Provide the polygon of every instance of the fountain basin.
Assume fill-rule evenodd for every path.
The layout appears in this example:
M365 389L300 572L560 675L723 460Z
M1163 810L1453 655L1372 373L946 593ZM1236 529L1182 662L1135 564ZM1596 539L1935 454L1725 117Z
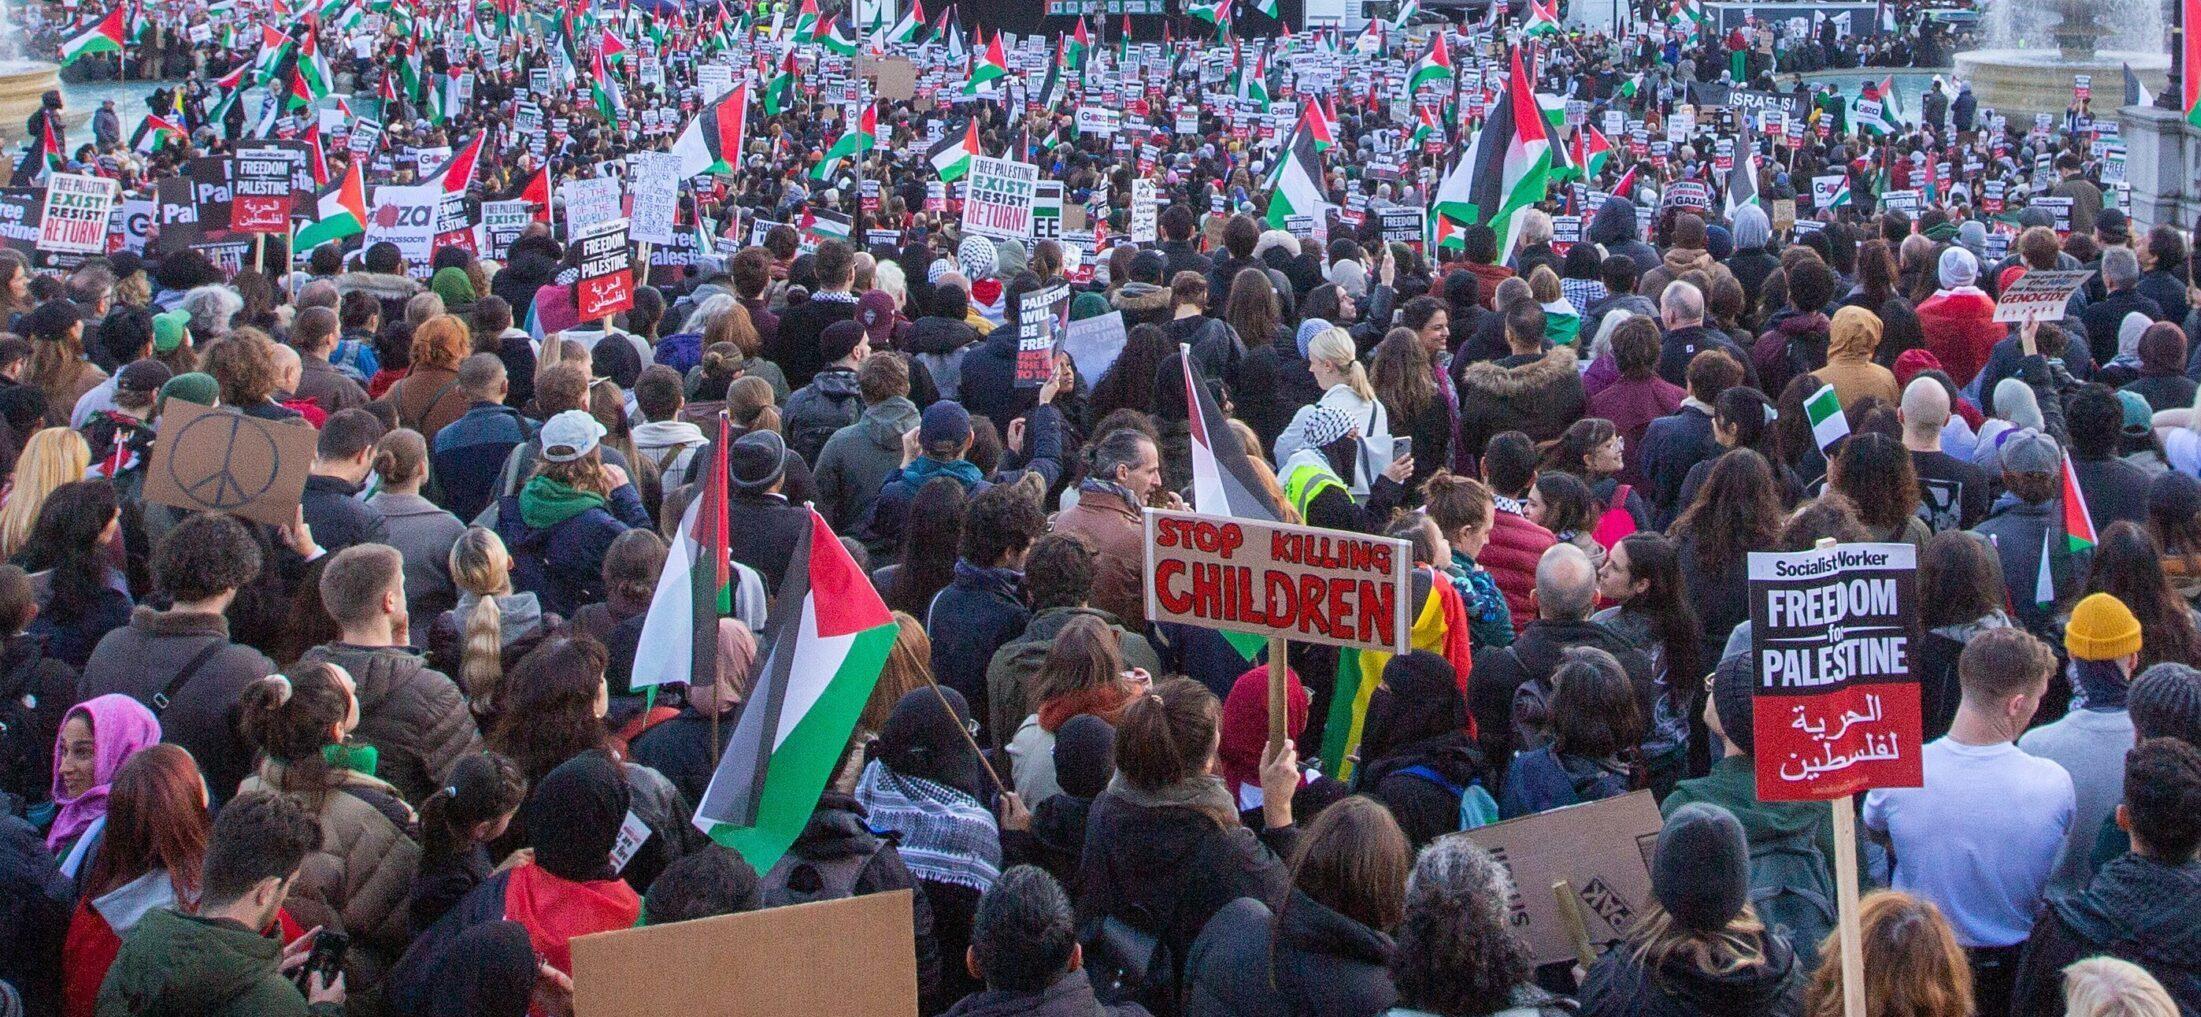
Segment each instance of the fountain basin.
M1954 74L1958 79L1970 82L1981 106L2005 114L2020 130L2028 128L2031 113L2060 114L2072 104L2074 75L2090 75L2095 116L2112 116L2124 99L2123 69L2128 63L2149 91L2159 93L2166 85L2170 59L2164 52L2101 50L2089 57L2067 58L2054 46L2034 48L1976 50L1955 54Z

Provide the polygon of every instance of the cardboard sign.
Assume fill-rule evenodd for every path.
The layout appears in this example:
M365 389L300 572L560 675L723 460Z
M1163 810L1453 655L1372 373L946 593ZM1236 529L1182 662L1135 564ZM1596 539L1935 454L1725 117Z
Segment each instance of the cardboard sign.
M239 143L234 154L232 230L244 233L287 233L294 192L293 155L270 142Z
M1331 645L1403 653L1409 651L1411 551L1406 541L1327 529L1147 508L1144 518L1144 595L1149 619Z
M1030 236L1039 174L1037 165L990 157L973 156L961 224L963 233L1007 240L1023 240Z
M877 61L877 74L876 95L879 100L887 102L909 101L915 99L917 78L915 66L908 58L896 56Z
M671 243L674 233L674 224L679 197L678 156L668 152L636 152L628 156L633 183L630 233L632 240L657 244Z
M1417 244L1424 240L1426 235L1426 210L1417 206L1384 208L1378 211L1381 240Z
M885 1017L915 1017L918 1011L912 890L886 892L587 935L570 940L576 1017L642 1017L665 1013L707 1013L719 1017L779 1017L786 1014L843 1013ZM831 972L833 977L790 977L803 971Z
M107 252L108 223L113 207L116 185L115 180L91 175L51 174L48 180L36 246L41 251L81 254L102 254Z
M600 177L569 182L559 188L565 199L565 224L568 237L576 237L605 222L621 217L621 183L616 177Z
M1060 240L1064 227L1064 186L1061 181L1043 181L1036 182L1030 239L1034 241Z
M1913 674L1913 649L1920 636L1916 583L1916 547L1908 543L1854 543L1790 553L1753 552L1749 556L1749 589L1755 682L1753 715L1758 796L1765 801L1838 800L1872 788L1922 785L1922 727L1919 683Z
M157 437L145 476L144 496L152 502L192 511L223 511L271 525L286 525L294 520L315 450L317 431L300 423L270 421L172 399L160 417Z
M1131 186L1132 197L1129 218L1129 239L1134 243L1154 243L1158 238L1158 203L1156 199L1156 184L1152 179L1140 178L1133 180Z
M504 259L512 242L516 240L533 219L532 203L522 200L483 202L481 208L488 249L484 254L493 259Z
M1015 380L1018 388L1036 388L1044 385L1054 374L1053 353L1056 342L1067 327L1067 314L1070 297L1068 283L1058 283L1020 294L1017 319L1018 335L1018 351Z
M1069 355L1078 374L1088 388L1098 384L1119 357L1127 340L1127 331L1121 311L1111 311L1106 314L1070 322L1064 332L1060 345L1062 350Z
M633 270L628 238L629 222L625 219L614 219L599 223L579 235L574 241L581 249L580 276L573 293L581 321L595 321L633 307Z
M1812 207L1817 208L1832 208L1838 196L1848 187L1848 175L1843 173L1811 177L1811 187Z
M2063 317L2070 296L2094 274L2092 270L2038 270L2028 269L2004 289L1997 302L1993 321L2000 323L2059 319Z
M1623 939L1653 902L1649 870L1662 820L1650 791L1644 791L1530 815L1457 834L1488 850L1511 874L1515 894L1508 903L1508 925L1521 934L1535 964L1575 960L1574 947L1550 888L1557 880L1568 879L1579 899L1591 942L1600 946Z

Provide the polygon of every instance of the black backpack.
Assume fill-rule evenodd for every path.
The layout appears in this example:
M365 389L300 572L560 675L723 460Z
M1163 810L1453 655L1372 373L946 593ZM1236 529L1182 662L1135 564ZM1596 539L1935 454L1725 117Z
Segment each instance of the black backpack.
M40 701L37 678L44 660L42 647L32 638L29 657L0 675L0 787L34 799L42 799L48 789L54 734L42 719L41 714L59 716L52 711L70 704L48 704Z

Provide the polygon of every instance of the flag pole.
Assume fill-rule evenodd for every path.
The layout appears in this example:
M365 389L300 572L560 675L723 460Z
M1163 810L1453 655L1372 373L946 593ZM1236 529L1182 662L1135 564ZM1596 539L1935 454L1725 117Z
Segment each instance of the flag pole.
M932 691L944 710L955 723L953 725L984 768L990 780L1002 795L1012 794L1014 790L1003 782L961 717L957 715L951 702L947 700L939 685L927 670L924 674L926 684Z

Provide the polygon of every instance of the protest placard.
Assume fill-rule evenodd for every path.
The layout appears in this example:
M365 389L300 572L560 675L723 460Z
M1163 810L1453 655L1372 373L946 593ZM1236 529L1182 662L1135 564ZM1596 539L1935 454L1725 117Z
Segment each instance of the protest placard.
M279 527L294 520L315 450L316 430L298 421L273 421L171 399L163 410L144 481L144 497L151 502L191 511L222 511Z
M1426 220L1426 211L1419 207L1391 207L1378 210L1381 240L1418 244L1425 240Z
M1406 541L1304 526L1148 508L1144 522L1144 595L1149 619L1270 637L1398 653L1408 652L1411 551Z
M234 152L232 230L244 233L287 233L294 194L294 154L271 141L239 142Z
M1033 241L1060 240L1064 227L1064 185L1061 181L1041 180L1035 186L1031 231L1028 238Z
M466 193L444 191L437 196L431 250L446 247L455 247L471 253L478 253L478 245L475 233L476 210L479 203Z
M1128 230L1130 239L1134 243L1153 243L1158 239L1157 228L1158 215L1155 183L1152 179L1140 178L1132 180L1131 191L1132 195Z
M1075 112L1075 124L1077 132L1081 135L1089 134L1107 136L1114 135L1122 128L1121 112L1116 110L1097 106L1080 106Z
M407 262L409 272L423 279L431 256L437 214L442 196L440 189L432 185L384 185L374 189L364 240L368 246L381 242L390 242L397 246Z
M1508 903L1507 926L1520 935L1536 965L1576 959L1575 947L1550 887L1565 879L1579 903L1589 937L1595 946L1621 941L1653 904L1649 870L1662 820L1650 790L1538 813L1456 834L1484 848L1511 874L1514 892Z
M1993 321L2001 323L2059 319L2063 317L2070 296L2094 274L2090 269L2050 270L2028 269L2005 288L1996 303Z
M964 233L1008 240L1023 240L1030 236L1039 175L1038 167L1033 164L980 156L973 156L968 189L964 199L962 229Z
M628 157L633 185L630 230L631 240L656 244L671 243L679 198L678 156L668 152L636 152Z
M603 222L621 217L622 192L621 183L616 177L598 177L563 183L558 192L564 197L566 233L570 237L577 237Z
M1069 322L1060 343L1061 350L1069 355L1078 374L1088 388L1098 384L1120 355L1127 339L1127 331L1121 311L1111 311L1106 314Z
M41 251L80 254L106 253L108 225L114 201L115 181L105 177L71 174L51 174L48 179L36 246Z
M2075 199L2065 196L2034 196L2028 202L2029 206L2046 209L2051 212L2053 229L2060 235L2069 234L2072 229L2072 213Z
M598 223L576 237L574 243L581 248L580 276L575 285L574 296L580 320L595 321L629 309L633 304L633 276L632 259L628 241L628 220L613 219Z
M1841 173L1811 177L1811 189L1812 208L1831 208L1842 194L1848 190L1848 175Z
M1041 387L1053 376L1053 349L1065 329L1070 294L1067 283L1059 282L1020 294L1017 319L1018 335L1018 353L1016 365L1016 386L1022 388Z
M1835 544L1793 553L1750 553L1749 568L1754 705L1754 751L1759 799L1767 801L1832 800L1875 787L1916 787L1921 783L1921 698L1912 670L1912 651L1919 637L1915 546L1908 543Z
M522 200L483 202L482 213L484 230L487 236L487 256L496 259L504 259L512 242L516 240L534 218L530 202Z
M570 941L575 1017L651 1017L665 1013L710 1014L728 1017L781 1017L788 1014L860 1013L869 1017L916 1017L917 973L911 890L899 890L579 936ZM803 970L833 972L830 978L790 977Z

